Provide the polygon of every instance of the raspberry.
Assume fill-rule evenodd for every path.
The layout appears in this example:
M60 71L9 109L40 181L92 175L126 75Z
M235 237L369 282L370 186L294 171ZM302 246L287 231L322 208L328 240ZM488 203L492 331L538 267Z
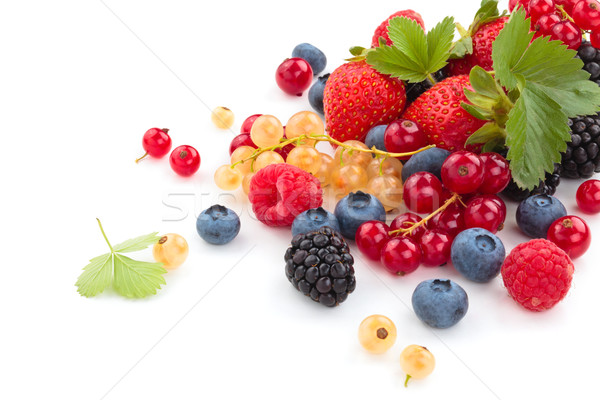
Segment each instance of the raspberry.
M248 198L252 205L253 210L256 216L260 221L269 226L290 226L297 215L309 209L318 207L322 205L322 190L318 179L297 167L284 163L279 164L272 164L258 171L251 180Z
M513 249L502 265L501 272L505 286L512 298L524 307L533 311L542 311L551 308L565 297L571 285L574 268L572 261L565 252L553 243L544 239L536 239L520 244Z

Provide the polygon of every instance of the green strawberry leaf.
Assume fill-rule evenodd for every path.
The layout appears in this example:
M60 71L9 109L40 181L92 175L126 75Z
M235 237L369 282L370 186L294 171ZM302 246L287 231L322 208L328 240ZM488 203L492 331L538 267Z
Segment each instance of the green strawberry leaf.
M503 142L506 132L495 123L493 122L489 122L485 124L468 138L465 144L470 145L484 143L488 143L493 140L499 139Z
M552 99L537 84L529 84L521 90L521 95L510 113L506 128L508 135L506 139L506 144L509 148L508 157L511 163L512 177L519 187L526 188L532 188L538 184L547 171L552 171L555 163L561 161L561 152L566 151L566 143L570 138L567 115L562 111L561 105Z
M423 73L421 68L407 56L395 47L391 47L384 44L379 46L376 50L368 53L366 59L367 63L374 67L378 72L411 82L421 82L427 78L427 74Z
M114 246L113 247L114 252L119 252L124 253L133 252L145 249L149 246L154 244L158 242L161 237L158 234L158 232L154 232L149 234L140 236L132 239L127 240Z
M427 33L427 47L429 59L427 73L431 75L447 65L447 62L454 35L455 26L454 25L454 19L451 17L446 17L443 21L439 23Z
M390 22L388 29L389 36L396 48L403 53L419 66L421 70L426 69L428 61L427 44L427 40L426 35L423 29L417 22L412 19L401 17L394 17Z
M452 44L450 51L449 58L452 59L458 59L462 58L468 54L472 54L473 50L473 42L471 36L465 36L467 37L462 37L457 41Z
M114 259L114 286L115 290L125 297L134 298L142 298L150 295L154 295L159 290L161 285L166 283L162 275L166 272L161 263L154 263L137 261L123 255L116 253Z
M112 253L107 253L91 259L89 264L83 269L84 271L79 277L75 285L78 287L78 292L83 296L88 297L92 297L102 292L111 285L113 272Z
M493 21L497 19L501 16L498 9L498 0L482 0L480 8L477 12L471 25L469 29L471 35L475 33L481 26Z
M498 99L500 96L499 90L503 90L499 88L494 78L490 73L479 66L474 66L469 75L469 81L474 90L479 94L487 97L493 99Z

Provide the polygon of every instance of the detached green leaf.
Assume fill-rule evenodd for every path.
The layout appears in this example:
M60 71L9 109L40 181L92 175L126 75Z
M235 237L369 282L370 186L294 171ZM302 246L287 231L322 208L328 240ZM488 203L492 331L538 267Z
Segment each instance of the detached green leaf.
M113 269L112 258L111 252L91 259L89 264L84 268L84 272L80 276L75 284L78 288L78 291L82 296L91 297L103 292L107 287L111 285Z
M121 295L132 298L141 298L156 294L156 291L159 290L161 285L166 283L162 274L168 272L163 268L161 263L154 263L137 261L125 256L119 254L115 254L114 261L114 287Z
M145 249L149 246L157 243L161 237L158 232L154 232L149 234L140 236L132 239L127 240L121 243L114 246L113 247L114 252L119 252L124 253L133 252Z
M519 99L510 113L506 128L509 134L505 142L509 148L508 158L511 162L511 169L513 178L518 185L523 188L532 188L538 184L540 180L544 178L546 171L551 171L555 162L560 162L562 153L567 149L566 141L571 140L567 123L568 119L558 103L554 101L538 86L530 84L523 89Z

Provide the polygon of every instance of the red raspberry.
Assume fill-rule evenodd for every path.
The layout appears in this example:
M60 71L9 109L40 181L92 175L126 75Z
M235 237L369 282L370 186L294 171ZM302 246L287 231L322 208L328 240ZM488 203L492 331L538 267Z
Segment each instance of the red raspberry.
M411 19L415 21L425 30L425 25L423 20L420 14L412 10L409 9L405 10L399 11L391 15L377 27L374 34L372 38L372 48L379 47L379 37L383 37L389 47L393 45L393 43L389 37L388 29L390 20L395 17L403 17Z
M281 163L279 164L272 164L258 171L251 180L248 198L252 205L253 210L256 216L260 221L269 226L290 226L297 215L306 210L322 206L322 190L318 179L297 167L287 164Z
M512 298L524 307L533 311L542 311L551 308L565 297L571 285L574 268L572 261L565 252L553 243L544 239L536 239L520 244L514 248L505 260L502 266L501 272L505 286Z

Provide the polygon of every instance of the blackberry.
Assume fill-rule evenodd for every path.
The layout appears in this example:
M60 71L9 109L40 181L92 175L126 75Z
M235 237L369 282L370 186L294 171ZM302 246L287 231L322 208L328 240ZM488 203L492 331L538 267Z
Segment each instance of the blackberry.
M287 278L296 289L313 300L329 307L336 306L345 301L349 294L353 292L356 286L353 264L354 260L346 243L340 233L326 226L316 231L294 236L284 258L286 263L285 269Z
M427 80L417 83L410 83L406 82L406 91L407 101L406 105L407 107L413 102L422 94L431 88L433 84ZM433 74L434 79L435 78L436 82L440 82L447 78L447 75L443 69Z
M555 194L557 187L560 183L560 177L563 169L561 164L555 163L553 173L546 173L545 179L538 184L534 189L530 190L521 189L512 178L506 188L502 192L503 195L509 199L516 202L520 202L531 196L540 194L553 195ZM498 153L506 157L507 149Z
M571 139L565 152L562 156L562 176L574 179L591 177L595 172L600 172L600 113L594 115L578 117L569 119L569 124L571 131Z
M584 65L583 69L590 73L590 79L596 83L600 86L600 50L593 47L590 42L586 41L579 47L578 52L576 57L581 59L583 61Z

